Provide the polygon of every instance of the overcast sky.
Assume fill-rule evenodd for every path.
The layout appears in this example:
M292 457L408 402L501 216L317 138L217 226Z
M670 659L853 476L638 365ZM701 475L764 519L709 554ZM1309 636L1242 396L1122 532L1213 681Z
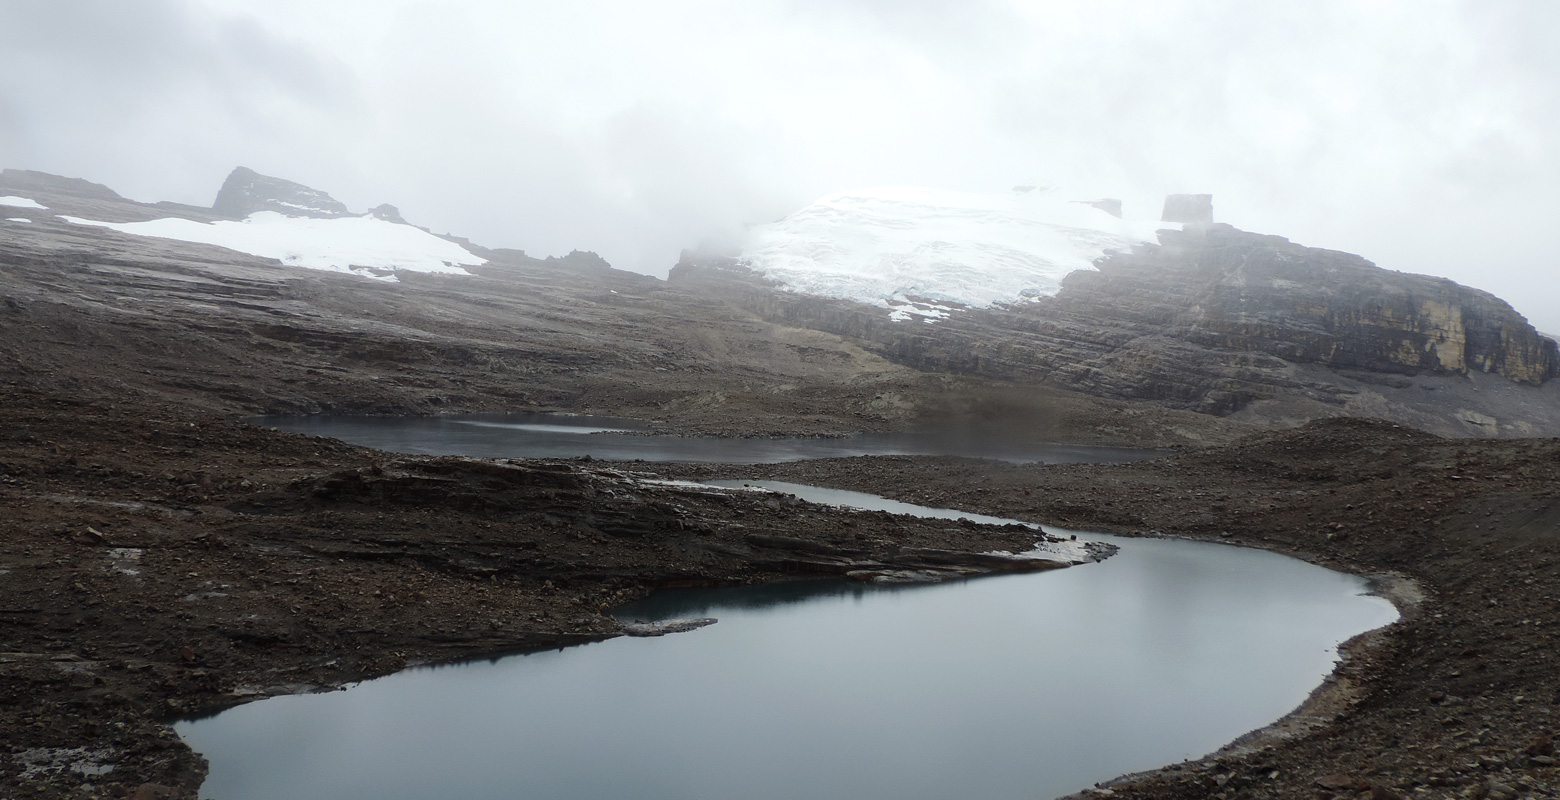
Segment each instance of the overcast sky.
M390 201L415 223L540 255L593 249L623 268L663 275L682 248L784 215L825 193L894 183L990 192L1037 181L1089 197L1120 196L1131 216L1154 215L1168 192L1212 192L1220 220L1312 245L1357 252L1387 268L1441 275L1498 293L1545 331L1560 332L1560 36L1560 2L1486 0L1026 2L999 0L745 0L741 2L440 0L0 0L0 166L39 169L106 183L128 197L209 205L226 173L238 164L324 189L357 210Z

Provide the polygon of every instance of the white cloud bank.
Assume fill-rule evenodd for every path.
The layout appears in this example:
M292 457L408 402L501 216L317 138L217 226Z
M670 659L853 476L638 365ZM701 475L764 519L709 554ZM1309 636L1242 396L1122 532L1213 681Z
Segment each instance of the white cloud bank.
M741 237L745 225L772 222L829 193L860 186L920 185L991 194L1022 182L1074 187L1123 199L1129 215L1155 212L1168 192L1212 192L1218 219L1308 245L1352 251L1392 269L1442 275L1502 295L1548 330L1560 329L1560 238L1547 233L1560 216L1560 47L1560 4L1549 0L1316 0L1282 3L1241 0L973 0L961 4L924 0L584 0L572 3L396 0L73 0L0 5L0 164L90 178L139 199L209 204L223 177L238 163L323 189L357 209L391 201L418 223L539 255L594 249L618 267L660 274L705 236Z

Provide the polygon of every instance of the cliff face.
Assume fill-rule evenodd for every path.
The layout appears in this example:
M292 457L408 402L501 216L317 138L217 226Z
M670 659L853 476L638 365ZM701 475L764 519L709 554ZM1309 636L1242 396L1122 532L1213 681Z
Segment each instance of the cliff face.
M1053 384L1105 397L1143 400L1220 415L1236 413L1254 401L1295 398L1341 409L1357 392L1345 383L1403 384L1402 376L1457 376L1486 372L1520 385L1539 385L1560 373L1560 351L1501 299L1447 280L1382 270L1358 256L1296 245L1280 237L1255 234L1216 224L1160 233L1161 243L1102 259L1096 271L1069 274L1057 296L1001 308L964 310L936 323L891 321L880 308L779 291L734 261L685 259L670 275L673 283L716 293L771 320L850 336L871 350L920 369Z
M1281 237L1253 234L1217 224L1204 230L1161 232L1161 244L1104 260L1098 273L1082 272L1069 276L1062 293L1036 309L1072 316L1132 317L1148 306L1153 322L1167 334L1207 348L1268 354L1291 361L1386 373L1495 373L1518 383L1539 384L1560 373L1560 353L1505 302L1489 294L1444 279L1382 270L1359 256L1297 245Z

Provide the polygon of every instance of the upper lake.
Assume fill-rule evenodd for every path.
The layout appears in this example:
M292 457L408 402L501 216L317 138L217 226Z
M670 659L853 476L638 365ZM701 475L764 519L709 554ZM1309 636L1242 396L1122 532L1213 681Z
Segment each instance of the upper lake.
M276 416L252 418L253 423L292 432L336 438L354 444L398 453L503 458L564 458L586 456L599 459L749 464L870 455L944 455L989 458L1014 462L1064 463L1133 461L1165 455L1168 451L1130 448L1065 445L1028 441L988 429L963 427L936 431L861 434L837 438L739 438L651 435L642 420L553 414L475 414L422 417L339 416Z

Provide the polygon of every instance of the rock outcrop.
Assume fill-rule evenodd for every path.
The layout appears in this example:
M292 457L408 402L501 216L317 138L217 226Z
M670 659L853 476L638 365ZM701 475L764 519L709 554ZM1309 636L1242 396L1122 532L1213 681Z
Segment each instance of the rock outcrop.
M1405 376L1463 376L1486 373L1506 379L1501 384L1537 386L1560 373L1560 351L1503 300L1445 279L1388 271L1352 254L1301 246L1284 239L1213 224L1159 232L1160 242L1100 260L1097 271L1072 272L1054 297L997 308L965 309L937 322L894 322L877 307L780 291L733 259L687 258L670 273L673 284L713 292L772 321L845 335L872 351L922 370L1050 384L1109 398L1141 400L1218 415L1237 413L1254 401L1297 397L1342 413L1359 383L1406 388ZM1457 429L1476 434L1490 426L1461 420ZM1469 409L1445 409L1443 416L1450 419Z
M1212 194L1173 194L1167 196L1162 213L1161 220L1166 222L1206 224L1213 222Z
M1124 319L1138 317L1180 340L1209 349L1270 355L1290 361L1383 373L1493 373L1519 383L1540 384L1560 373L1560 356L1554 342L1539 335L1508 303L1492 295L1445 279L1384 270L1357 255L1297 245L1281 237L1247 233L1224 224L1202 231L1161 231L1161 244L1104 259L1098 272L1080 272L1069 276L1062 292L1041 306L1052 313Z
M245 167L238 167L228 177L221 188L212 207L217 214L239 220L258 211L272 211L295 217L332 218L351 216L346 206L333 198L329 194L292 181L263 175Z
M396 206L386 203L370 209L369 214L375 218L398 224L408 224L402 216Z

